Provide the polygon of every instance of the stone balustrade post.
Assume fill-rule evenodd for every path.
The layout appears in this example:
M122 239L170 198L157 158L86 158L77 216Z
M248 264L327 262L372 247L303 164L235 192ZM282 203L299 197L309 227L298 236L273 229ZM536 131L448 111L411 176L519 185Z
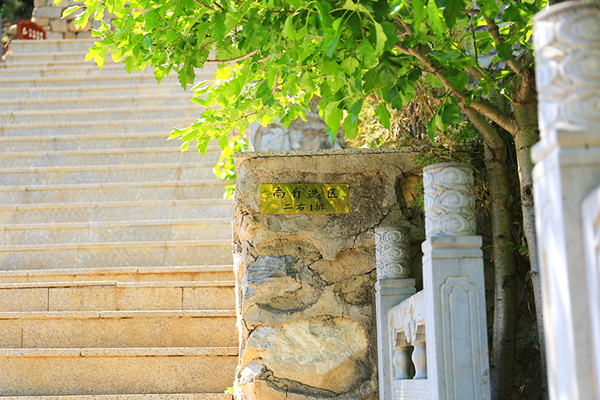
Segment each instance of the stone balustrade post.
M490 400L490 376L488 354L483 262L481 247L481 237L476 235L475 208L472 171L469 165L457 163L443 163L425 167L423 173L425 198L426 240L422 245L423 255L423 278L426 309L427 369L424 374L429 381L430 398L443 400L458 399Z
M546 8L534 18L534 46L536 50L536 83L538 96L540 140L532 149L532 159L536 164L533 174L538 244L547 365L550 399L600 399L600 283L597 266L598 242L593 236L598 223L598 198L593 193L582 210L582 204L587 195L600 185L600 24L600 3L566 2ZM588 245L590 266L586 267L586 244Z
M410 348L409 344L401 348L390 349L390 342L388 320L388 312L390 308L398 304L415 293L415 279L411 277L410 264L411 256L410 251L409 230L401 227L382 227L375 229L377 277L375 290L377 334L379 379L379 395L381 400L391 400L392 396L390 382L392 378L401 379L409 376L411 368Z

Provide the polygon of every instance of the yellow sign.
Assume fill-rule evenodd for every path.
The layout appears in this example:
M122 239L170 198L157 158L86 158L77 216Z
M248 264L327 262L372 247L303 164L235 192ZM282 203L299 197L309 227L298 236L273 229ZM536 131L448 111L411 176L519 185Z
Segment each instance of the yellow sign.
M312 213L349 213L349 187L345 184L260 184L260 213L279 214Z

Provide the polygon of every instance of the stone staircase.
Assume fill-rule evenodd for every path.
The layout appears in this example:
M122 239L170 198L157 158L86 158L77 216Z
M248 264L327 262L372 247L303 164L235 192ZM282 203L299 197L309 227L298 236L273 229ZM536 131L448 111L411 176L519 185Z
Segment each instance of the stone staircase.
M231 399L231 395L222 392L233 383L238 351L235 327L235 307L231 247L231 201L221 200L225 184L216 180L211 170L220 153L217 147L212 145L204 159L195 151L180 154L178 141L165 141L173 126L185 126L197 118L198 108L191 104L175 78L167 79L158 87L151 71L128 75L121 65L107 64L101 72L93 62L82 62L90 41L77 40L12 42L13 53L0 66L0 396L25 398L151 400ZM210 79L212 70L207 68L198 79Z

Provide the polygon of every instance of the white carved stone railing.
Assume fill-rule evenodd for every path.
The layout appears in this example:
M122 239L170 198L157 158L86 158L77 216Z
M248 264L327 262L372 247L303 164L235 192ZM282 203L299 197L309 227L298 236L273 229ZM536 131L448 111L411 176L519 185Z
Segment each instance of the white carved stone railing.
M539 258L549 390L550 398L576 400L600 398L600 283L598 277L598 224L600 169L600 5L596 2L565 2L548 8L536 16L534 22L534 46L536 50L536 84L538 93L540 140L532 149L532 159L536 164L533 173Z
M388 342L379 342L380 382L380 399L433 399L461 399L490 400L488 356L481 237L475 235L475 215L472 172L470 166L457 163L442 163L424 168L425 211L427 240L423 243L423 290L409 297L404 293L402 301L387 309L387 315L378 313L378 319L386 318L389 333L378 332L378 341L387 336ZM377 237L378 257L382 256L383 243L382 237ZM387 260L378 260L378 274L380 265L387 265ZM378 329L385 326L378 320Z

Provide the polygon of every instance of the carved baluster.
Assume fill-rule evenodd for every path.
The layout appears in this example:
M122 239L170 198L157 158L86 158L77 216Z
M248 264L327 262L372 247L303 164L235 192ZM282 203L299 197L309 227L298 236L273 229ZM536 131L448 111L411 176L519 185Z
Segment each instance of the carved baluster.
M390 227L375 228L376 255L377 275L378 279L390 279L411 278L410 265L411 258L410 249L410 243L408 239L409 231L406 227Z
M425 326L418 326L416 334L412 342L414 349L412 355L412 360L414 364L415 368L415 374L413 379L427 379L427 362L426 347Z
M411 359L412 348L409 343L406 342L404 333L401 332L396 335L395 345L393 347L393 355L394 379L398 380L401 379L411 379L413 375L412 373L413 369Z

